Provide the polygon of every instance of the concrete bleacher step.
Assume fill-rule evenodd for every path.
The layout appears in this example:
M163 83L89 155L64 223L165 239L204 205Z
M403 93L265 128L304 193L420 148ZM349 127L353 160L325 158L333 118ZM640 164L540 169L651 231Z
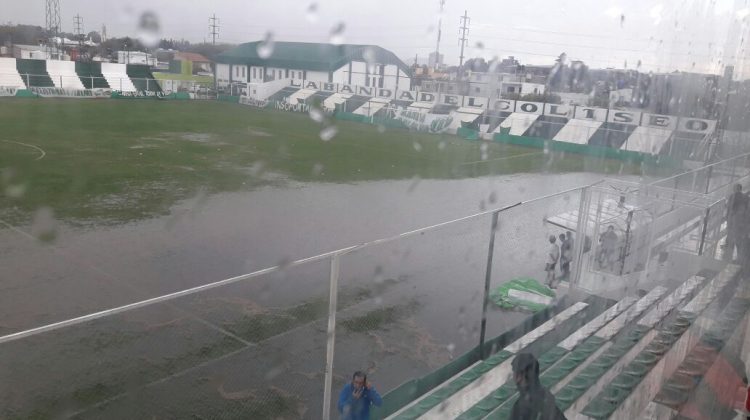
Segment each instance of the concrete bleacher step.
M720 355L724 347L732 338L735 333L735 326L739 324L743 317L748 317L748 311L750 307L750 289L747 283L741 285L739 293L732 297L721 315L710 325L700 331L701 336L696 345L690 350L670 378L663 382L659 391L643 412L643 417L658 420L675 419L687 405L699 398L700 387L705 381L711 389L718 379L720 388L711 390L712 393L725 391L726 395L711 395L730 401L736 396L731 380L727 376L726 366ZM738 372L738 380L744 372Z
M46 69L46 60L24 59L16 59L16 64L17 70L23 79L28 81L29 87L53 87L55 86Z
M621 314L635 303L638 299L634 297L626 297L577 330L557 345L539 357L540 372L543 372L579 345L583 341L605 325ZM461 414L456 418L464 420L484 418L516 394L516 388L514 383L509 381L489 394Z
M651 313L655 313L658 308L662 308L661 314L665 310L669 310L674 303L674 296L681 296L692 291L703 279L698 278L690 280L660 303L660 299L667 293L667 289L663 287L657 287L641 298L626 311L598 329L595 334L581 343L574 346L564 342L561 346L572 349L564 357L557 359L555 363L544 370L540 378L542 385L552 390L568 383L564 380L575 376L586 369L593 369L610 362L611 358L601 360L597 358L607 350L628 348L628 344L635 338L639 337L643 332L637 329L629 331L624 335L628 338L618 345L610 341L656 303L659 302ZM499 418L506 419L510 417L510 412L518 397L514 391L506 400L484 418ZM584 373L584 378L590 380L596 378L591 374ZM542 356L540 360L540 370L543 361L546 357Z
M579 317L594 317L584 310L590 305L584 302L578 302L557 314L541 325L485 360L477 363L470 367L431 392L414 401L390 417L392 419L441 418L449 417L452 412L459 413L498 386L498 378L502 382L510 371L510 361L514 355L531 346L540 343L542 338L549 335L552 331L573 327L565 323L580 324Z
M558 387L555 393L558 406L563 410L568 418L610 418L625 400L629 400L620 410L625 416L613 418L633 418L645 408L639 401L652 391L638 384L656 366L663 368L664 364L662 359L696 319L738 273L737 266L728 266L708 283L686 306L677 309L670 317L666 317L672 310L666 306L658 307L644 317L626 334L615 341L584 368L578 371L562 388ZM677 305L680 297L673 293L672 306ZM659 370L654 374L662 374L664 370ZM660 327L655 329L656 325L662 323Z
M268 99L269 103L272 103L278 101L284 101L288 97L301 89L294 87L288 87L283 88L270 96Z
M46 63L48 73L55 87L67 89L84 89L84 86L81 81L76 72L75 62L70 61L52 60L48 60Z
M0 87L16 88L21 89L26 87L24 80L18 72L15 58L4 58L0 58Z
M75 64L75 71L84 87L88 89L97 88L101 88L105 89L110 87L106 80L101 72L101 63L95 62L90 63L77 61Z
M129 77L127 73L125 64L113 63L101 63L101 73L111 88L118 91L125 92L133 92L138 91Z
M147 92L161 92L161 88L147 65L141 65L130 64L126 66L126 73L137 90Z

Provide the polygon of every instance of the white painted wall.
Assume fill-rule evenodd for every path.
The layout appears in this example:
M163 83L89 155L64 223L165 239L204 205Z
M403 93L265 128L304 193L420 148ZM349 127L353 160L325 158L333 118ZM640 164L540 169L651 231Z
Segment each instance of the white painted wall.
M230 79L230 65L226 64L216 63L216 80L218 85L225 85L229 83Z
M247 75L248 66L244 65L236 64L231 65L231 80L235 82L245 82L248 80Z
M269 82L261 83L248 83L247 88L247 96L260 100L264 100L285 87L289 86L289 79L282 79Z
M324 71L307 71L306 80L316 82L328 82L328 72Z
M545 85L541 84L533 83L522 83L522 88L521 92L523 95L536 93L539 94L543 94L545 91Z

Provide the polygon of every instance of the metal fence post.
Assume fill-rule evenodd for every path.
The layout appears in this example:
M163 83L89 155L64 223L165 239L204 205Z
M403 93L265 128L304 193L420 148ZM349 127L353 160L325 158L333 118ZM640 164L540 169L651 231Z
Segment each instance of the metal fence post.
M93 89L95 87L94 82L94 78L95 77L91 76L91 88Z
M31 87L30 80L30 76L27 72L26 77L26 82L27 88L30 88Z
M488 250L484 289L484 296L481 322L480 337L480 357L483 361L486 356L484 347L486 332L487 311L489 300L489 292L491 280L491 276L493 261L495 236L497 232L499 209L491 214L492 216L491 229Z
M146 83L146 91L149 91L149 79L147 78L145 79Z
M627 216L626 223L625 242L620 254L620 270L619 275L622 276L624 269L625 265L625 261L629 253L630 244L631 236L631 226L634 213L634 210L630 210Z
M60 88L61 88L65 87L63 85L62 78L63 78L61 74L59 77L60 81Z
M707 233L708 222L710 214L710 205L706 210L706 212L704 218L701 236L698 253L699 256L703 254L705 242L706 237Z
M706 182L705 194L708 194L709 192L711 180L711 178L713 174L713 165L712 165L708 167L707 181Z
M693 178L691 187L690 192L696 192L695 190L697 178L697 170L696 170L694 171L693 172Z
M122 88L122 78L119 78L120 88L121 93L123 91Z
M334 254L331 258L329 293L329 308L327 332L327 343L325 373L323 410L322 417L325 420L330 420L331 408L332 385L334 354L337 302L337 293L340 265L340 254Z

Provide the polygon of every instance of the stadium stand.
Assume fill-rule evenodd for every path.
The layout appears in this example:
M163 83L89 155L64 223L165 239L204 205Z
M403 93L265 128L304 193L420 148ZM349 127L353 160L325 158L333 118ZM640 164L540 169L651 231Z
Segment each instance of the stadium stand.
M125 92L134 92L138 90L132 82L127 73L125 64L109 63L101 63L101 72L109 85L114 90Z
M681 381L686 374L695 374L695 366L701 366L701 376L711 367L709 363L696 363L693 359L702 356L700 349L710 345L716 352L725 343L735 324L745 316L750 308L750 300L747 291L738 294L736 289L739 266L729 264L721 272L703 270L671 290L659 285L641 297L627 296L585 323L556 344L551 344L548 335L551 327L558 331L571 331L564 321L572 318L575 305L561 312L517 341L484 360L477 363L390 415L389 419L418 419L455 418L464 420L475 419L509 419L511 410L518 397L515 385L510 378L510 364L515 354L526 350L538 355L542 384L554 393L558 405L568 418L590 419L621 418L642 418L646 411L658 408L675 412L680 404L685 404L690 388L697 386L695 381ZM697 351L689 351L699 342L704 346ZM661 388L653 386L669 379Z
M353 111L354 114L362 115L367 116L374 116L383 108L389 104L390 100L383 98L371 98L371 100L365 103L361 106Z
M16 58L0 58L0 86L5 87L22 89L26 87L24 80L19 73L17 69Z
M148 66L144 65L138 65L130 64L126 66L127 74L133 84L138 91L149 92L160 92L162 91L159 85Z
M580 144L587 144L592 135L595 133L602 124L602 122L590 120L570 119L566 125L561 128L553 138L553 140L558 141Z
M59 88L78 89L84 89L84 86L77 74L75 62L70 61L48 60L46 63L47 67L47 71L55 86Z
M16 59L17 72L25 79L27 79L29 87L55 87L55 85L47 72L46 60L22 59Z
M84 62L75 62L75 70L85 88L110 88L110 85L109 85L101 72L101 63L97 62L86 63Z
M315 94L317 91L313 89L300 89L287 97L286 101L292 104L305 103L307 98Z
M638 126L631 134L621 148L625 150L635 151L644 153L659 154L663 147L674 131L644 126Z
M271 95L268 99L269 103L272 103L276 101L284 101L290 96L299 90L299 88L293 87L286 87Z

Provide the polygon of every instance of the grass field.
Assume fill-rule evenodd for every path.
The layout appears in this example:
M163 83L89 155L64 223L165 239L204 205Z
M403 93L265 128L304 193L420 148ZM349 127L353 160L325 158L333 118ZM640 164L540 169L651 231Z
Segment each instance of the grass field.
M353 182L384 179L435 178L460 178L519 172L597 171L611 173L635 173L641 169L616 162L571 155L545 154L541 150L464 140L451 135L435 135L396 130L379 130L374 126L330 120L338 132L330 141L320 140L322 125L311 120L308 115L264 110L226 103L195 101L164 101L17 99L0 100L0 167L2 171L2 190L8 199L0 200L0 218L11 223L27 223L33 211L41 207L51 207L57 217L70 223L119 223L165 214L175 202L202 190L208 193L246 190L289 180L307 182Z

